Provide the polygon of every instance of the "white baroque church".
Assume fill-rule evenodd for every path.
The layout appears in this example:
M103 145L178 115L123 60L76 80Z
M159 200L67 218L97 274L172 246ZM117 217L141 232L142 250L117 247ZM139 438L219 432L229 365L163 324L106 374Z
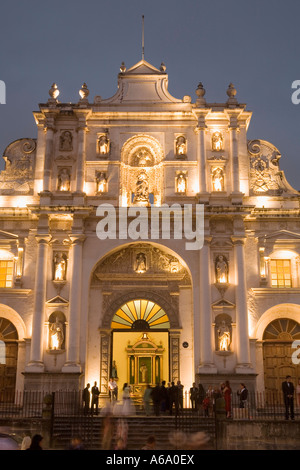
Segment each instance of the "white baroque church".
M5 168L0 177L0 390L81 390L87 382L98 383L102 396L107 396L109 376L117 376L120 385L129 382L135 394L141 394L147 383L181 381L187 391L195 380L205 387L229 380L233 388L243 381L252 391L279 390L281 381L289 372L295 383L300 374L300 367L292 361L293 341L300 338L300 245L299 192L290 186L279 166L281 152L267 141L246 139L252 113L237 100L235 87L230 83L223 103L207 103L203 86L199 83L194 101L189 95L179 99L168 92L168 77L164 63L158 69L143 59L129 69L121 63L116 95L108 99L97 96L90 102L86 83L79 91L79 100L75 104L59 101L59 89L54 83L49 92L50 98L33 113L37 128L37 138L21 138L9 144L4 151ZM114 207L117 215L124 208L178 207L204 205L203 245L201 249L186 250L186 239L170 235L169 239L131 238L117 230L116 238L97 237L98 206Z

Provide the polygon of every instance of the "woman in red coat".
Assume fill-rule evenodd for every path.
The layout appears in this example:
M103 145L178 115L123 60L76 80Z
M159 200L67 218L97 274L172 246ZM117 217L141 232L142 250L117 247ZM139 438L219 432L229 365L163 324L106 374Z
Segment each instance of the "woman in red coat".
M231 418L231 399L232 391L228 380L225 383L225 387L223 390L223 394L225 401L226 418Z

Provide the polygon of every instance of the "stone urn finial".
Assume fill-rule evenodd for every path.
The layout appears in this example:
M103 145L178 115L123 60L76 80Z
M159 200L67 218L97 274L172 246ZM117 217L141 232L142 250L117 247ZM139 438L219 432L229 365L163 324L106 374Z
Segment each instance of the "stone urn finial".
M198 85L197 89L196 90L196 94L199 98L203 98L206 92L206 91L203 86L202 82L201 81Z
M206 91L203 86L202 82L200 82L195 92L197 96L197 100L196 101L197 105L205 105L206 101L204 97L206 92Z
M166 70L166 67L164 63L165 62L162 62L160 67L160 71L163 72L167 71Z
M83 84L80 90L79 89L79 93L81 100L87 100L89 93L89 91L87 87L86 83L83 83Z
M126 69L125 63L123 61L120 67L120 71L123 73L125 73Z
M230 83L227 90L227 94L229 98L230 99L234 99L236 95L237 92L233 84L231 83Z
M52 101L56 100L59 95L60 92L59 91L56 83L53 83L49 91L49 93L51 100Z

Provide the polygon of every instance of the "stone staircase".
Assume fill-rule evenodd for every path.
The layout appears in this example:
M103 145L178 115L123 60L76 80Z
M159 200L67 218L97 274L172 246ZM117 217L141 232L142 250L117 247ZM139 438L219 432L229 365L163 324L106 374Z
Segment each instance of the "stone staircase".
M186 413L182 416L176 419L175 416L164 415L158 416L149 416L141 415L122 417L115 416L111 418L113 429L112 450L115 446L115 432L120 419L125 420L128 426L128 433L127 450L137 450L142 448L146 441L148 436L154 435L156 439L156 450L172 450L177 448L169 440L169 434L177 429L187 433L204 432L209 436L210 440L207 447L213 450L215 435L215 424L214 419L196 417ZM71 441L71 437L80 436L86 449L102 449L103 430L105 422L105 417L101 416L56 416L53 424L52 439L52 443L51 447L55 449L67 449Z

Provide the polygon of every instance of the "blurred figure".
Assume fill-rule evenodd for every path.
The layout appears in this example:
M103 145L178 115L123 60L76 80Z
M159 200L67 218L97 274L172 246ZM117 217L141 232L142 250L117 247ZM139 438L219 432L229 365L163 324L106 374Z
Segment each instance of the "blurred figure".
M105 416L104 420L103 431L102 444L101 446L102 450L111 450L112 439L113 435L113 423L112 418L110 413L109 413Z
M148 384L145 390L143 398L144 408L146 414L148 417L151 413L151 409L152 393L152 389L150 385L151 384Z
M155 450L156 448L156 440L155 436L151 435L147 438L145 445L140 449L145 450Z
M84 446L81 438L79 437L73 437L70 444L69 450L84 450Z
M22 441L21 445L21 449L19 450L26 450L30 447L31 443L31 437L29 436L25 436Z

